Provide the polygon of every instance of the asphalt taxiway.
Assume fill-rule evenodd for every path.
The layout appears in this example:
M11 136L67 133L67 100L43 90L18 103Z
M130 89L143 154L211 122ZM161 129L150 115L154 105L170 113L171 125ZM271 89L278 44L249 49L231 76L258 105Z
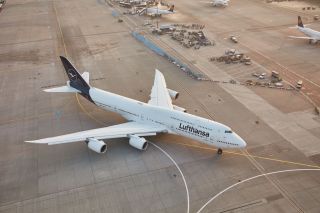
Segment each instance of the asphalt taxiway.
M148 49L132 37L130 30L134 29L148 32L142 27L143 17L124 16L125 23L118 23L112 12L119 9L102 1L86 0L54 1L14 0L7 3L0 14L0 113L0 135L1 139L0 160L0 212L196 212L203 208L203 212L320 212L320 171L299 169L320 169L320 120L313 112L313 105L299 93L269 90L265 88L249 88L242 85L218 84L208 81L198 81L189 77L176 66ZM185 138L169 135L162 135L148 138L152 142L147 151L141 152L128 145L127 139L108 140L108 153L100 155L89 150L83 142L53 146L29 144L24 141L117 124L125 120L110 112L103 111L82 98L71 94L48 94L41 91L45 88L65 84L66 76L58 56L65 55L82 71L89 71L92 79L91 84L96 87L142 101L147 101L153 81L155 67L162 71L169 87L180 92L180 98L174 103L185 108L191 113L221 122L230 126L247 141L248 147L242 151L225 150L223 156L217 156L215 149ZM229 80L236 73L247 72L247 68L239 65L224 66L211 63L207 60L208 56L221 54L227 48L233 45L224 38L232 31L241 34L239 48L249 54L254 60L255 69L268 69L276 63L309 78L312 71L313 81L319 82L317 69L320 65L317 59L318 46L310 46L302 41L294 41L286 39L289 29L285 27L295 23L297 12L283 8L267 7L263 1L232 1L231 6L222 10L203 6L195 1L178 1L174 2L179 13L162 18L162 22L198 22L206 24L207 34L216 40L217 45L209 48L202 48L198 51L185 49L164 37L150 37L156 42L214 80ZM265 57L253 58L258 50ZM278 171L283 171L276 174L265 174Z

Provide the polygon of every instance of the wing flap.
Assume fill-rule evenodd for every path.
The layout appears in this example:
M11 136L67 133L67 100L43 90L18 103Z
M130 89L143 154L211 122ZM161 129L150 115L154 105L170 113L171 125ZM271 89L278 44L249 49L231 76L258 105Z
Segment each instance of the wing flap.
M157 126L142 124L135 122L129 122L127 123L121 124L107 127L78 132L59 136L46 138L30 141L25 141L25 142L51 145L83 141L87 140L88 138L103 139L121 138L126 137L130 135L145 136L149 136L157 134L155 133L166 132L166 128Z
M62 87L58 87L46 89L43 91L48 92L53 92L57 93L55 92L66 93L80 93L80 91L76 89L69 86L60 86Z

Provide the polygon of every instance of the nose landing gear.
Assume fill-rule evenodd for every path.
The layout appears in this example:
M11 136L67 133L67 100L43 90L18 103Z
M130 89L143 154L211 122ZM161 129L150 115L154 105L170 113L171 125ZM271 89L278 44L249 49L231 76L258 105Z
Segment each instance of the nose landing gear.
M217 151L218 156L219 155L222 155L223 151L220 147Z

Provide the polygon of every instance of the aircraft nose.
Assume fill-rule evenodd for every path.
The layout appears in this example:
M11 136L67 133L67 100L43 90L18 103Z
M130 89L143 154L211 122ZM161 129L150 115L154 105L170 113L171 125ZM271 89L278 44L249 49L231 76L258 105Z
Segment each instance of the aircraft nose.
M241 137L241 139L240 145L241 143L240 147L242 148L244 148L248 145L247 144Z
M237 144L239 144L240 149L241 148L245 148L247 145L247 144L240 136L235 133L234 134Z

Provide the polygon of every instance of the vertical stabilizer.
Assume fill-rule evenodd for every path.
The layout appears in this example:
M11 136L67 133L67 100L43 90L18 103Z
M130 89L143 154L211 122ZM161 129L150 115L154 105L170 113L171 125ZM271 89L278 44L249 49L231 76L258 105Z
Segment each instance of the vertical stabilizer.
M173 12L174 12L174 5L171 5L168 11Z
M61 61L64 67L68 77L70 81L69 81L68 85L73 88L79 91L81 95L90 101L93 102L90 96L89 92L90 88L89 81L89 73L86 72L81 75L80 74L77 70L65 57L61 56L60 57Z
M300 16L298 16L298 26L302 28L304 28L304 26L302 20Z

